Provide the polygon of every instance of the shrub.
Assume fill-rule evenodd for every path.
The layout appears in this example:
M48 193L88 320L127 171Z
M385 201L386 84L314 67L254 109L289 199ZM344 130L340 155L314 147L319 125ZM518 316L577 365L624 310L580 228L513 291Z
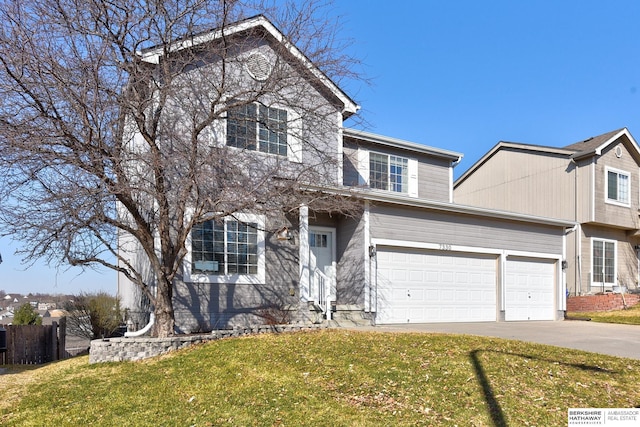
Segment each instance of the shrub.
M15 311L12 323L15 325L42 325L42 319L37 312L29 302L23 304Z

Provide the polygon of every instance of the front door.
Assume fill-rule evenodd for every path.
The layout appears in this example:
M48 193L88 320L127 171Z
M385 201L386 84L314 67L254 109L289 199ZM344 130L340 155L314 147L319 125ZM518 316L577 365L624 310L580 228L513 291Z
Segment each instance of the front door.
M335 236L336 232L335 228L321 227L309 227L310 270L312 278L311 281L314 285L312 291L313 297L318 301L324 301L327 296L335 296L336 275L335 272ZM327 288L322 290L317 287L319 282L314 277L317 270L323 274L328 279Z
M334 251L334 229L314 227L310 227L309 238L310 256L311 270L314 271L316 267L323 273L330 277L333 275Z

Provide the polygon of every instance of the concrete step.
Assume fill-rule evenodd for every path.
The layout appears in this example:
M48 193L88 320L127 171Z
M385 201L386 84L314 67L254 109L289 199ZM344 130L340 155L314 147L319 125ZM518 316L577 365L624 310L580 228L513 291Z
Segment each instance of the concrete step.
M332 319L328 322L329 326L334 327L347 327L370 326L373 324L372 320L370 318L370 314L359 311L338 311L333 313L332 314Z

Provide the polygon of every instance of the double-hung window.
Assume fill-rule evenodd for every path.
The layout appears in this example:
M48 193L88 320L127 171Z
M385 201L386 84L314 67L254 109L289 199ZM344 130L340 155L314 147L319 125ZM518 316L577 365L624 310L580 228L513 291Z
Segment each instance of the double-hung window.
M616 273L616 242L614 241L597 239L592 239L592 286L611 286L615 283Z
M372 188L386 190L396 192L405 193L409 193L409 174L408 159L397 156L371 152L369 155L369 186Z
M264 275L264 246L262 226L260 221L252 221L247 214L247 221L229 218L205 221L193 227L191 234L191 260L190 276L199 275L211 277L213 282L227 281L238 282L252 282L261 281L260 277Z
M606 201L610 203L621 204L627 206L630 204L630 174L626 172L614 169L606 168Z
M283 156L288 156L287 132L288 116L287 110L266 106L259 104L250 103L228 110L226 144L229 146Z

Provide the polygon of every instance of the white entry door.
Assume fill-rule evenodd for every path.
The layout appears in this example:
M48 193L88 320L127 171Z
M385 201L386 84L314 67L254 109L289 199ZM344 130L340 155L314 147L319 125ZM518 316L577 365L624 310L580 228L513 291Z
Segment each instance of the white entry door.
M335 258L336 254L335 237L336 232L335 228L323 227L309 227L309 233L310 267L312 287L311 291L313 299L324 302L327 296L335 296L336 292L336 277ZM327 277L328 283L325 290L318 289L319 282L314 279L314 275L317 270Z

